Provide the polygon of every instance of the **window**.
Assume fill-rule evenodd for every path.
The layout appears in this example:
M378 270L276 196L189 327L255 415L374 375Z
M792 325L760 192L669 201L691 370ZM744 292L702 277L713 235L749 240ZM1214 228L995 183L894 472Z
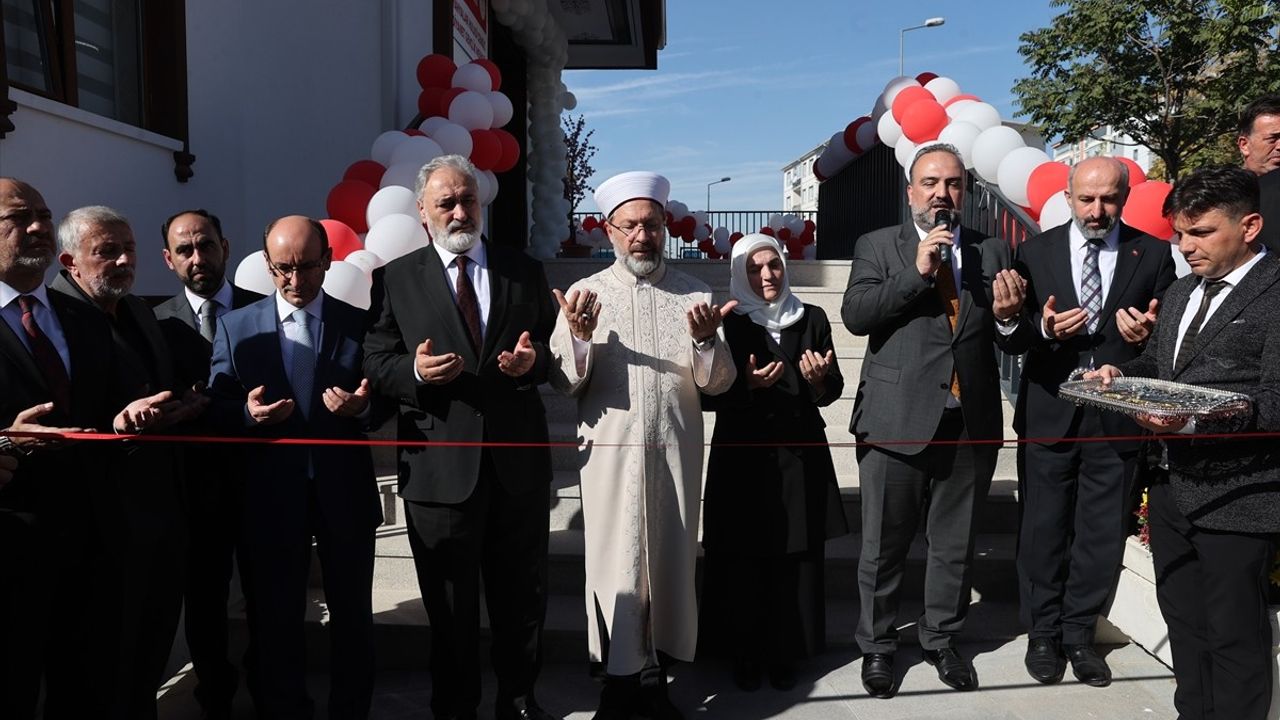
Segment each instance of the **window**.
M184 0L0 0L0 19L3 23L4 74L0 78L9 85L103 116L185 141L187 132Z

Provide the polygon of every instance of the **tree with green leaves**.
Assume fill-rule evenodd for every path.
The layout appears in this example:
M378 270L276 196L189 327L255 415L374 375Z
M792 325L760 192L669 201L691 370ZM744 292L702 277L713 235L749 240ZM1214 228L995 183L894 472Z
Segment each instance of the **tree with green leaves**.
M1049 26L1021 34L1019 50L1033 73L1013 86L1020 110L1049 135L1078 141L1102 126L1111 126L1150 148L1159 159L1170 182L1194 168L1195 158L1210 154L1228 132L1234 137L1238 111L1253 98L1280 89L1280 60L1276 32L1280 17L1276 2L1255 0L1052 0L1053 7L1062 9Z

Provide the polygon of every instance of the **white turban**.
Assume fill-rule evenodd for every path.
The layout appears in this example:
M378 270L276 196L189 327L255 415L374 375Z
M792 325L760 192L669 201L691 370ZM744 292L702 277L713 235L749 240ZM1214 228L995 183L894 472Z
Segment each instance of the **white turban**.
M670 183L665 177L649 171L630 171L613 176L598 186L593 196L599 211L607 218L621 205L631 200L643 198L653 200L665 209L670 191Z
M739 303L734 309L735 313L748 315L753 321L771 331L779 331L797 322L804 314L804 304L791 293L790 289L785 256L774 238L763 234L754 233L743 236L733 245L731 259L730 297ZM752 289L748 279L747 260L754 252L766 248L774 250L783 264L784 272L778 299L773 302L767 302Z

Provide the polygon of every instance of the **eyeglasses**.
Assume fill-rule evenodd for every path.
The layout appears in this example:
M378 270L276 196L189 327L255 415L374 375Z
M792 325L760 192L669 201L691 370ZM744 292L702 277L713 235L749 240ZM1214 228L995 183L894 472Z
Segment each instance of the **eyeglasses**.
M300 273L309 272L320 268L324 265L324 260L301 263L296 265L278 264L272 262L268 262L268 266L272 273L284 277L294 276Z
M656 236L660 234L664 227L663 223L657 221L619 226L607 220L605 222L610 226L629 237L636 233L642 228L649 236Z

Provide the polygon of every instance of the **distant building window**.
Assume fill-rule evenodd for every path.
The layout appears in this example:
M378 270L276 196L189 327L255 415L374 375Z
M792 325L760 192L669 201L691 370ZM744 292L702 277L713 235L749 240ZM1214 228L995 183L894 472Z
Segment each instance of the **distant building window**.
M185 0L150 2L143 0L0 0L0 18L3 22L3 49L7 84L93 113L179 139L186 140Z

